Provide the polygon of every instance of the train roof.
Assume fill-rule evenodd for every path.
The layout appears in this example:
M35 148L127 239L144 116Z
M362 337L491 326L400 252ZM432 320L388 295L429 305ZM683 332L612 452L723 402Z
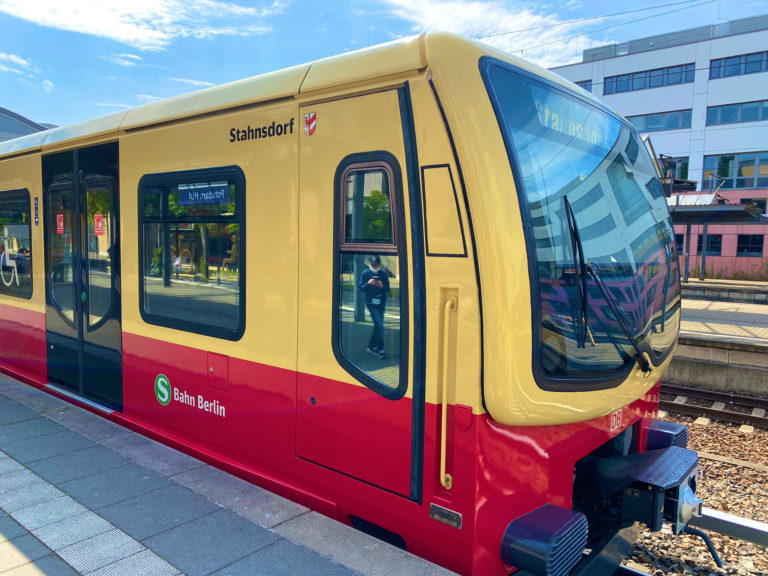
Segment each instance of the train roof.
M405 38L384 44L315 61L143 105L71 125L59 127L9 140L0 143L0 158L46 150L76 140L103 137L110 134L142 128L243 106L248 106L356 83L402 74L422 69L427 66L427 46L436 40L449 43L451 49L460 50L471 45L514 62L524 68L533 69L540 74L564 82L561 78L526 61L457 35L437 32Z

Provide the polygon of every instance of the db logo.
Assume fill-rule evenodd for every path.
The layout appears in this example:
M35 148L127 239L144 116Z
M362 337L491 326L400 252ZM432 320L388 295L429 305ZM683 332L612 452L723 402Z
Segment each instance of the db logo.
M611 413L610 432L612 433L617 431L622 428L622 409Z

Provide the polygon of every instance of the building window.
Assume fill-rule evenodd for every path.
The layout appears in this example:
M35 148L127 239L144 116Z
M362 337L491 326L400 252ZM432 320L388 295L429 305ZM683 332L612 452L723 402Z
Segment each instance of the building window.
M28 190L0 191L0 250L0 295L9 295L29 299L32 295L32 270L30 196Z
M690 83L694 81L695 73L695 64L690 63L671 67L637 72L630 74L606 77L604 81L604 94L609 94L640 90L684 83Z
M747 235L738 235L737 246L737 256L742 257L763 257L763 250L764 236L757 234L749 234Z
M405 278L405 253L400 237L402 196L399 171L394 158L382 155L351 156L342 165L337 186L338 224L336 261L337 277L332 348L339 363L352 375L374 391L391 398L401 398L407 386L407 282Z
M575 82L575 84L579 86L583 89L588 92L592 92L592 80L590 79L591 80L587 80Z
M236 167L220 168L147 175L139 182L141 259L139 284L140 296L140 313L147 323L233 340L239 339L245 330L245 269L244 215L245 181L242 171Z
M713 191L717 189L748 189L768 187L768 152L754 152L750 153L710 156L704 156L704 169L702 190Z
M684 245L685 235L683 234L675 234L676 247L678 255L683 255L684 253Z
M768 52L755 53L725 58L710 60L710 79L720 78L762 72L768 70Z
M706 256L721 256L722 246L722 234L707 234L707 243ZM703 234L699 234L697 241L697 254L702 255Z
M707 126L768 120L768 100L763 101L749 102L710 107L707 110Z
M640 132L651 132L680 129L686 129L691 127L691 110L685 110L659 113L637 116L632 116L627 118L634 127Z

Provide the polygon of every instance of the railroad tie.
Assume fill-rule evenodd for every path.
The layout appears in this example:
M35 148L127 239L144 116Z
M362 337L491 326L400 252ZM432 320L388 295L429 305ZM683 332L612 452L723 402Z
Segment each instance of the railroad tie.
M712 406L713 409L718 410L724 410L725 408L725 403L721 402L714 402L714 404Z
M688 401L688 397L680 395L681 396L676 396L673 402L675 404L684 404Z
M759 417L761 418L766 416L766 409L764 408L754 407L751 414L752 416Z

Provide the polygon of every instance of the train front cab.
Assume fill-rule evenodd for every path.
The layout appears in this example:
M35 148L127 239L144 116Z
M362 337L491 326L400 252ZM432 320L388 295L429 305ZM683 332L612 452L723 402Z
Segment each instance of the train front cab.
M482 409L476 418L477 476L473 574L504 573L497 560L531 574L612 574L618 561L628 553L635 520L658 530L666 519L678 534L702 504L696 499L697 455L685 448L686 428L657 422L658 382L672 357L680 322L679 278L671 224L662 190L642 142L627 124L590 95L566 84L561 78L500 53L468 49L430 64L455 141L465 180L477 254L482 310ZM432 53L440 52L443 37L432 42ZM472 102L471 114L461 103Z

